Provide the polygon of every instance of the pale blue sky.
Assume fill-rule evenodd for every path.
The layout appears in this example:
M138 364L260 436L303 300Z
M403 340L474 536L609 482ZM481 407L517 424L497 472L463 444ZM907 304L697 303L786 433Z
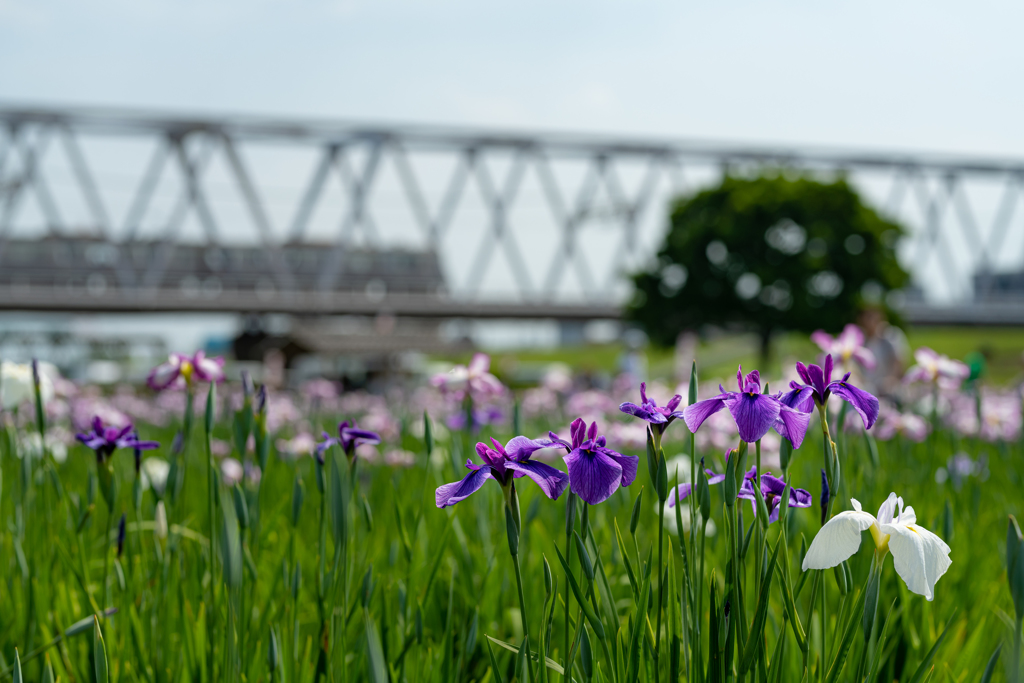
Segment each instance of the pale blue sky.
M314 1L0 0L0 98L6 101L161 107L200 111L306 115L717 138L742 141L807 143L1024 156L1022 73L1024 8L1020 3L860 2L468 2Z

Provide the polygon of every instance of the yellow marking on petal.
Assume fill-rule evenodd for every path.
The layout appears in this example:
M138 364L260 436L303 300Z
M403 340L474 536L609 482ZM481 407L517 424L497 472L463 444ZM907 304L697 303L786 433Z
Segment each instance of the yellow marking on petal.
M876 523L873 523L869 528L876 546L879 551L887 551L890 537L888 534L882 534L879 529Z
M190 361L183 361L180 369L180 373L186 381L186 383L191 384L192 378L194 371L194 367Z

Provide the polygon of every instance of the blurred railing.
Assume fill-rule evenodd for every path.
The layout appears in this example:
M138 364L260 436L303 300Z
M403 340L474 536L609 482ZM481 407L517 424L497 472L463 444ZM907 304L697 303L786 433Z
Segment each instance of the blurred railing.
M424 316L598 318L614 316L630 291L625 276L650 263L665 229L669 201L716 180L723 172L783 168L847 175L878 208L911 228L900 250L924 300L908 299L907 315L922 322L1024 324L1024 292L1015 291L1012 280L991 275L1024 271L1024 208L1018 207L1024 178L1024 161L558 134L527 134L425 126L194 116L115 110L0 106L0 309L385 312ZM66 264L48 255L30 269L25 254L36 245L51 250L86 246ZM402 259L426 268L424 281L410 287ZM392 264L373 277L366 274L368 262ZM1008 290L990 291L992 282L1011 282Z

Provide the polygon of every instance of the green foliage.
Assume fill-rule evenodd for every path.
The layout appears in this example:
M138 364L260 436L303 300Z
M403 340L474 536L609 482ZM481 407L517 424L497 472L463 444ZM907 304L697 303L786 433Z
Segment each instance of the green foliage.
M869 208L843 178L827 184L809 177L791 178L781 172L753 178L726 176L720 185L679 200L671 210L671 226L654 269L634 276L635 297L628 310L629 317L641 323L654 341L670 346L681 331L712 325L756 330L765 341L773 330L811 331L821 328L837 331L867 304L880 304L888 290L905 286L909 277L896 261L895 244L904 231Z

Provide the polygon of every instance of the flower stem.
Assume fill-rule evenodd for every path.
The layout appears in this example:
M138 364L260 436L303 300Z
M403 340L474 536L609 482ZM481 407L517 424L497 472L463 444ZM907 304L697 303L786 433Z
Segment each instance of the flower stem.
M659 583L654 650L654 657L655 683L660 682L660 654L661 632L662 614L664 602L664 566L663 562L664 534L664 518L665 500L659 500L659 523L658 546L658 579ZM659 448L659 458L663 456Z
M566 530L565 551L566 563L571 573L573 553L572 537L575 520L575 504L574 493L570 490L567 498L566 517ZM572 664L570 657L571 652L570 625L570 616L571 592L567 590L565 598L564 633L564 651L565 655L564 670L564 680L570 680L570 675ZM569 585L568 572L565 585Z
M528 621L522 582L519 558L518 554L513 554L512 557L515 571L521 615L521 620L524 636L524 640L527 644L527 648L529 648L529 634ZM532 669L532 664L529 655L529 650L527 650L527 665Z

